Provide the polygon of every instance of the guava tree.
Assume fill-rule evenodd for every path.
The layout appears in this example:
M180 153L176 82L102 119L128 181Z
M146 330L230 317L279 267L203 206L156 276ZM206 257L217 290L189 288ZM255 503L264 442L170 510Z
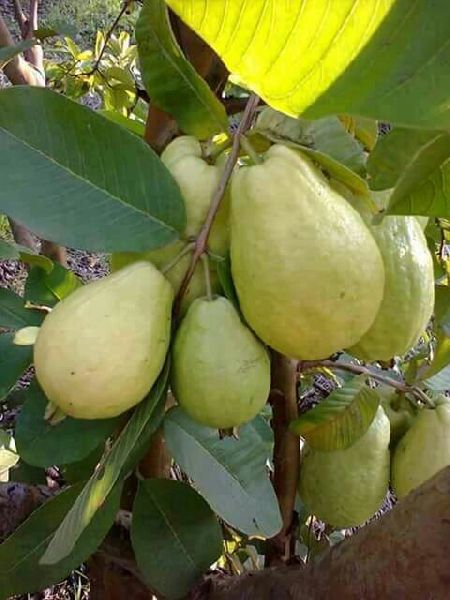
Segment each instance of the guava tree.
M9 220L16 241L0 241L0 259L19 259L28 266L23 295L0 288L0 390L2 402L18 408L15 427L1 431L1 490L0 597L36 591L60 581L82 562L88 562L92 598L186 598L328 598L356 598L446 596L450 557L450 294L449 289L450 183L450 7L447 0L317 1L143 0L135 30L137 51L127 34L99 33L93 52L65 39L71 67L62 62L47 64L49 90L36 75L37 40L59 32L23 21L23 41L16 46L0 22L0 63L13 85L0 91L0 210ZM65 246L109 255L110 275L85 286L66 266ZM99 114L74 101L91 88L101 94L104 104ZM15 383L32 364L34 376L28 388L16 391ZM58 488L45 486L45 473L58 467ZM326 381L327 393L317 394L319 381ZM119 17L134 3L126 1Z

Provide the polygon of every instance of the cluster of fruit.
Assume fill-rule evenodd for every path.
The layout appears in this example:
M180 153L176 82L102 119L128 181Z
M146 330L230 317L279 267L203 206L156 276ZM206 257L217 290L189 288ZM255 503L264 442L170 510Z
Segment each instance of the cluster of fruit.
M232 302L222 296L213 260L208 267L209 278L198 265L180 307L183 318L173 338L171 386L178 402L194 419L210 427L233 428L253 418L267 401L270 385L270 363L266 345L285 355L301 360L322 359L344 348L363 361L384 360L407 351L417 341L432 313L434 301L433 265L422 229L416 218L389 216L374 224L373 214L349 194L345 198L310 161L297 151L276 143L266 152L261 163L236 169L211 231L208 247L211 254L224 256L229 250L234 281L244 321ZM199 141L185 135L171 142L161 158L178 183L186 204L187 224L183 239L165 248L141 254L123 253L111 256L111 276L78 289L47 316L36 340L34 357L37 377L49 400L72 417L92 419L118 415L144 399L161 370L171 341L171 313L173 300L192 257L185 247L198 234L223 171L223 158L213 165L203 159ZM362 488L367 495L372 487L377 489L377 499L386 488L389 434L384 433L386 418L381 409L368 432L344 456L359 456L367 449L367 465ZM321 458L305 458L303 489L311 489L321 481L308 473L308 466ZM339 470L329 464L330 476L337 481Z

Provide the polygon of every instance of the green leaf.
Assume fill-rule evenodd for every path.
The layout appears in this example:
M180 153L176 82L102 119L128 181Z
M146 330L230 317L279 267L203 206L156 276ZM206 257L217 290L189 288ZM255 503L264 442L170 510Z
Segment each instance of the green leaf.
M450 388L450 365L449 365L430 378L424 381L425 386L434 391L448 391Z
M185 597L199 578L222 554L222 540L221 529L215 516L203 498L187 484L181 482L161 479L153 479L140 482L134 504L131 537L138 565L147 585L159 595L170 600L177 600Z
M422 375L421 379L426 379L428 380L434 376L442 372L446 367L450 365L450 335L448 335L443 331L439 330L437 334L437 341L435 349L433 361L426 371Z
M266 0L247 2L240 0L167 0L167 4L218 53L230 70L274 108L290 115L313 119L331 114L348 113L405 125L440 129L450 126L450 107L448 103L450 50L450 5L448 0L388 0L342 0L332 3L328 0L277 2Z
M136 27L136 36L144 84L154 104L173 115L184 132L200 139L206 139L214 134L228 129L227 119L224 107L209 88L205 81L199 76L193 67L185 58L174 37L170 27L167 11L163 0L145 0Z
M71 484L81 481L85 481L89 479L97 466L100 463L105 447L103 443L102 444L81 461L61 466L61 472L65 481Z
M121 114L115 111L99 110L98 112L103 116L128 130L130 132L142 138L144 137L145 129L145 125L141 122L135 119L132 119Z
M188 417L180 408L174 408L168 412L164 421L164 428L166 443L171 454L183 470L193 481L195 486L217 514L230 524L248 535L269 538L275 535L280 529L282 524L277 500L267 473L266 465L270 452L266 440L262 439L258 428L251 422L241 427L238 439L228 437L221 440L217 430L201 426Z
M28 326L39 326L43 319L43 315L36 310L25 308L24 302L22 298L11 291L4 288L0 288L0 328L15 330Z
M304 437L313 449L323 451L333 451L347 448L357 441L369 427L375 416L380 400L376 391L367 387L365 383L366 376L362 375L353 378L342 387L335 390L317 406L309 410L290 424L291 431Z
M19 259L19 251L15 243L9 243L2 239L0 239L0 260L15 260Z
M378 124L376 120L358 116L344 115L339 115L340 119L346 127L347 131L353 134L357 140L359 140L368 151L372 151L378 139Z
M32 47L36 44L36 39L28 39L24 40L13 46L9 46L0 48L0 70L4 68L12 59L26 50Z
M13 344L14 334L10 333L4 333L0 335L0 400L3 400L8 393L26 369L31 365L33 357L32 347L28 346L18 346Z
M25 461L20 460L10 472L10 480L15 482L19 482L31 484L36 485L47 485L46 473L44 469L31 466L24 462Z
M333 116L311 121L304 119L289 117L267 106L260 114L256 123L255 131L263 135L269 136L272 141L290 141L327 155L360 175L365 175L365 155L362 146L346 130L343 124L338 117Z
M52 261L47 257L31 250L31 249L13 242L9 243L4 240L0 239L0 260L21 260L27 264L40 266L42 268L48 271L52 270Z
M53 263L53 268L49 273L38 267L34 267L30 269L26 282L24 295L27 300L35 304L47 306L54 306L58 302L64 299L76 289L81 286L81 282L73 272L58 263Z
M230 256L228 252L226 257L219 260L215 263L219 281L226 298L235 306L238 311L240 310L237 295L233 281L231 271L231 265Z
M396 184L398 180L421 149L439 134L439 132L420 129L403 128L399 127L392 130L379 138L375 146L369 156L367 163L367 170L370 178L369 182L371 190L383 190L393 188Z
M450 217L450 134L444 133L436 133L429 141L419 148L398 180L390 198L388 213L393 214L403 214L424 215L442 217Z
M446 286L435 286L435 304L434 313L437 324L450 336L450 287Z
M63 465L79 461L90 454L94 450L114 431L118 424L118 419L93 420L75 419L67 417L56 425L49 424L44 418L46 408L48 400L36 381L33 381L27 391L25 402L21 410L16 423L16 443L19 454L30 465L42 467L48 467L52 465Z
M18 594L37 592L62 580L92 554L100 544L110 528L119 507L121 491L121 484L115 487L78 540L70 555L56 565L49 566L40 564L40 560L48 542L75 501L82 489L82 485L75 485L65 490L36 510L31 515L15 532L0 545L0 598L6 598Z
M47 89L18 86L0 91L0 138L3 150L0 174L2 185L0 195L0 211L17 220L41 237L63 245L97 251L140 251L164 245L176 239L185 226L185 209L179 189L170 173L146 143L92 110Z
M107 497L116 483L123 475L123 469L130 454L143 433L152 421L156 430L161 419L155 419L155 414L160 418L159 406L164 402L169 368L167 363L163 372L147 397L137 408L115 442L110 452L104 457L99 466L84 487L81 493L55 533L42 559L42 563L50 565L58 562L71 553L79 538Z

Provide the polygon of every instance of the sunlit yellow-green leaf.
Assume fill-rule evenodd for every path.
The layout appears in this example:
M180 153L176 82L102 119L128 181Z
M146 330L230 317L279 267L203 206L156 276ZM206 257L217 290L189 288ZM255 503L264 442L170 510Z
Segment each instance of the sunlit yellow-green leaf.
M450 104L447 99L450 82L450 3L446 0L293 0L286 2L274 0L167 0L167 4L221 56L229 70L273 107L292 116L315 118L329 114L348 113L409 125L440 128L450 125Z

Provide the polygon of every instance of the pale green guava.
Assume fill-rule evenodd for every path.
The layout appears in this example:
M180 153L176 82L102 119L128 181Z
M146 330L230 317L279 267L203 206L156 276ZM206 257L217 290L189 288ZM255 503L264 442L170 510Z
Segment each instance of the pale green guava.
M34 361L37 378L48 399L68 415L82 419L101 419L118 415L141 401L150 390L163 366L170 339L171 309L173 298L172 287L162 274L148 262L137 262L103 279L79 288L56 306L43 322L34 347Z
M378 247L360 215L329 184L319 171L299 153L282 145L273 145L266 154L264 164L241 168L232 178L231 241L232 272L244 317L261 339L280 353L299 359L320 359L357 342L373 323L382 299L384 284L384 267Z
M433 262L421 226L415 217L399 216L385 216L380 224L371 226L370 229L378 245L383 258L386 276L383 299L373 324L355 345L349 348L349 352L359 358L367 361L388 360L394 356L404 354L415 344L425 328L432 314L434 303L434 277Z
M191 305L178 330L173 347L172 374L172 384L175 396L180 405L193 419L206 426L223 429L239 426L255 417L267 401L270 389L270 363L267 351L250 330L242 323L236 310L228 300L222 297L218 297L212 300L197 299Z
M389 443L390 435L390 423L382 407L378 407L374 420L367 431L349 448L327 452L314 450L305 444L301 465L299 490L301 499L317 518L337 528L344 528L356 526L365 522L379 509L388 490L390 463Z
M412 490L431 478L440 470L450 464L450 402L446 401L439 405L434 409L422 409L411 427L397 445L392 462L392 485L398 498L403 498Z
M390 422L390 450L392 451L400 440L412 425L417 414L417 412L405 398L394 390L390 389L381 390L377 387L377 392L379 393L382 406Z

